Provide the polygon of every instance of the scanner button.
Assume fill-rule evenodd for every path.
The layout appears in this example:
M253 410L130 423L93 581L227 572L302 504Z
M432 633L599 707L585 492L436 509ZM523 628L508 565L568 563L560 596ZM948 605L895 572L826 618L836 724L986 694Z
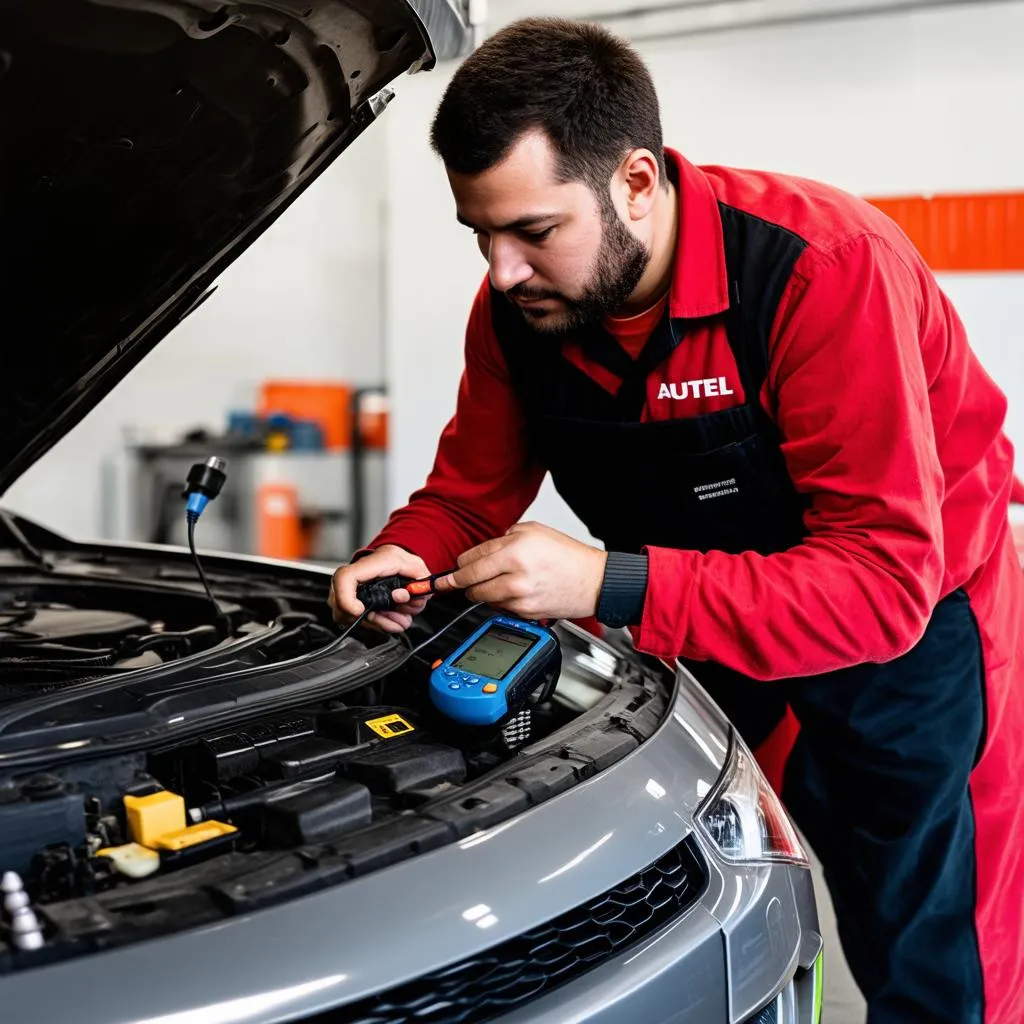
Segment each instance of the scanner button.
M462 687L460 683L450 683L448 687L452 690L458 690Z
M498 689L497 683L488 683L483 686L483 692L489 694L496 693Z
M457 672L452 669L446 669L443 673L444 677L453 678L457 676Z
M431 666L432 670L440 667L443 662L443 659L436 659Z
M468 676L464 681L471 685L479 683L479 678L474 676Z

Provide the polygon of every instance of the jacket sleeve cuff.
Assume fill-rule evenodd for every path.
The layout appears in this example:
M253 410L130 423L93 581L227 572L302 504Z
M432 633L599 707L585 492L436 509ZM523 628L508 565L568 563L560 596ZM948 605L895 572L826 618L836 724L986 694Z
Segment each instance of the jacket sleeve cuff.
M648 557L646 553L638 554L619 552L608 552L596 616L599 622L613 628L637 625L642 621L648 582Z

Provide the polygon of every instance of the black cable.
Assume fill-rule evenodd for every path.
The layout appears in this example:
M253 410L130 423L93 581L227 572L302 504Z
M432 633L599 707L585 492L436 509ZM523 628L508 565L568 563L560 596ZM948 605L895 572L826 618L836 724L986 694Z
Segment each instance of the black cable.
M486 602L479 602L469 606L420 644L410 650L409 655L414 655L444 634L449 629L472 611L482 606ZM365 609L348 627L335 642L339 643L348 637L360 624L366 616L370 613L371 609Z
M207 596L213 606L218 621L222 624L226 636L230 635L231 629L230 619L221 609L212 592L207 580L197 553L194 533L198 516L190 511L187 516L188 545L197 571Z
M449 629L463 618L473 611L483 606L486 602L478 602L467 607L444 626L438 630L425 641L415 647L409 652L411 656L417 653L444 634Z
M365 609L348 627L339 637L336 642L340 644L343 641L359 626L363 620L369 613L370 609Z

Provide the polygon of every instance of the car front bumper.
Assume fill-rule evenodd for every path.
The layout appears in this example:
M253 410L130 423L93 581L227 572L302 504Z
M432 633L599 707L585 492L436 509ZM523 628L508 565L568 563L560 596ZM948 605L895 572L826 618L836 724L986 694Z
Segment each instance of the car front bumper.
M819 1024L823 960L810 872L801 866L779 864L760 872L753 884L748 872L714 866L709 887L698 905L638 945L527 1006L496 1019L503 1024L711 1024ZM743 901L743 912L730 909Z

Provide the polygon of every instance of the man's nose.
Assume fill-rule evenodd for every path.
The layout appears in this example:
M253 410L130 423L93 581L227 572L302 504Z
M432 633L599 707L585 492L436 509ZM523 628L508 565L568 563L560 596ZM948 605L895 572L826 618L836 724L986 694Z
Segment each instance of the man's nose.
M510 240L491 238L488 252L489 274L491 283L498 292L505 293L514 287L529 280L533 274L533 269L523 255L519 247Z

